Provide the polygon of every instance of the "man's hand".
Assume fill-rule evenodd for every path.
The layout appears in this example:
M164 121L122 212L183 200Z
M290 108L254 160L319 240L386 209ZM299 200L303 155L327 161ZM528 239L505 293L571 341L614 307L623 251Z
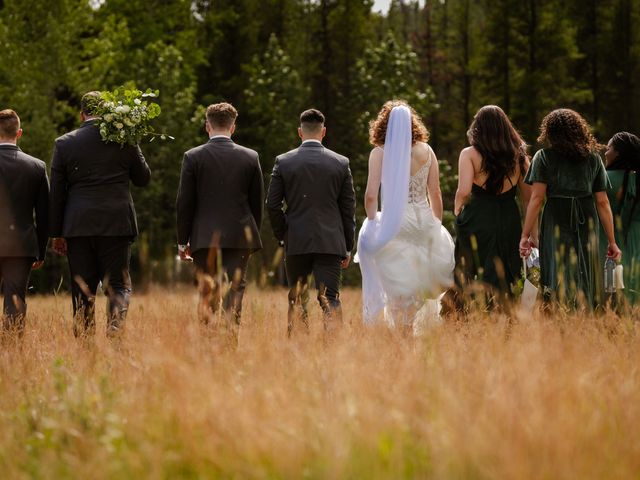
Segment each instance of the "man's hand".
M178 254L181 261L192 262L193 262L193 258L191 257L191 253L190 246L188 245L178 245Z
M351 254L348 254L346 258L345 258L341 261L340 265L342 269L345 269L349 266L351 258Z
M33 263L31 269L33 270L37 270L43 267L44 263L44 260L39 260Z
M66 239L59 237L52 239L52 250L57 254L63 256L67 255L67 244Z

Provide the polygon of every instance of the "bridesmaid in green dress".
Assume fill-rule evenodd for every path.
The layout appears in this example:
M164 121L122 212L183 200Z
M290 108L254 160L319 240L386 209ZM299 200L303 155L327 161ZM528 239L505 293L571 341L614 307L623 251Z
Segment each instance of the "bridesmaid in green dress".
M640 209L638 205L640 198L640 175L636 172L640 171L640 138L628 132L621 132L614 135L608 143L605 155L609 178L611 183L607 191L614 215L614 223L616 240L624 252L623 262L624 270L625 295L631 304L636 304L640 299Z
M533 187L520 242L520 254L526 257L537 243L532 234L543 204L546 199L540 229L541 285L545 302L555 300L571 308L583 307L592 308L602 301L602 266L604 259L599 256L597 223L599 218L608 240L607 255L618 261L622 254L615 241L612 212L606 192L608 184L607 175L602 160L597 152L597 144L586 121L576 112L566 109L551 111L543 120L538 141L548 146L535 154L525 181Z
M455 199L456 231L456 283L459 291L468 291L471 284L483 287L489 294L493 304L498 300L502 304L512 296L512 288L521 276L521 262L518 252L522 223L516 197L518 190L525 209L530 196L530 186L524 183L524 176L530 163L526 151L526 145L503 110L496 106L485 106L478 111L467 134L471 146L462 150L459 160L459 180Z

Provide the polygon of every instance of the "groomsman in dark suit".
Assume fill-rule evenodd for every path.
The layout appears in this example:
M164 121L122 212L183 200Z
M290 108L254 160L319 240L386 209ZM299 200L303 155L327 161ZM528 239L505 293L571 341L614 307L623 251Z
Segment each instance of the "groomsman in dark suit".
M26 293L31 269L41 268L44 262L48 237L48 201L49 187L45 162L23 153L16 143L22 134L19 116L12 110L0 110L0 282L4 296L3 325L3 330L13 330L22 335L26 311Z
M263 247L259 232L262 219L262 205L264 194L263 178L257 152L234 143L231 137L235 130L237 110L229 103L218 103L207 107L205 128L209 136L209 142L185 152L183 160L180 183L176 204L177 220L178 252L182 260L193 260L198 273L200 298L198 312L201 321L206 324L221 304L229 330L231 342L236 343L240 322L243 295L245 290L247 267L250 255ZM229 288L222 299L222 289Z
M275 163L267 196L267 206L273 231L277 239L285 244L286 255L285 259L288 283L290 288L289 297L288 332L292 332L298 313L307 329L308 277L313 274L318 292L318 299L325 315L325 330L341 323L341 312L339 294L342 269L348 267L355 236L355 195L348 159L324 147L322 141L326 133L324 114L312 108L301 114L298 132L302 142L300 147L277 157Z
M107 296L107 336L116 336L122 331L128 310L131 292L131 281L129 273L131 245L138 233L136 214L130 191L130 182L142 188L150 182L151 172L139 147L107 143L102 140L97 125L97 120L92 114L92 107L99 99L99 92L89 92L83 96L81 104L81 127L56 139L51 169L50 215L50 235L53 239L53 248L57 253L68 256L72 285L72 297L74 316L74 335L79 336L95 333L95 298L98 286L101 281Z

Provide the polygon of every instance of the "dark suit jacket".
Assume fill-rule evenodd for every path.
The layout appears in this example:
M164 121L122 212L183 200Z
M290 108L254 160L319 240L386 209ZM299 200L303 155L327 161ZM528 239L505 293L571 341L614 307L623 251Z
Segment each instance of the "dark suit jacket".
M185 245L189 243L192 251L210 247L247 249L254 250L262 248L262 244L259 231L262 220L262 205L264 193L263 177L257 152L236 144L229 138L217 137L204 144L186 152L183 160L180 183L176 203L178 244Z
M49 185L46 172L46 166L44 162L22 152L16 145L0 145L0 257L33 257L44 261L48 237L48 205Z
M308 142L302 144L299 148L277 157L274 167L267 197L267 206L273 230L277 239L285 242L287 255L292 255L312 253L331 254L345 256L354 248L355 228L355 194L348 159L324 147L318 142ZM287 204L283 212L283 203Z
M138 232L136 213L130 191L130 181L137 186L143 187L149 183L151 175L150 170L139 147L127 146L103 142L93 119L83 123L80 128L64 135L56 140L51 170L50 219L50 237L115 236L136 236Z

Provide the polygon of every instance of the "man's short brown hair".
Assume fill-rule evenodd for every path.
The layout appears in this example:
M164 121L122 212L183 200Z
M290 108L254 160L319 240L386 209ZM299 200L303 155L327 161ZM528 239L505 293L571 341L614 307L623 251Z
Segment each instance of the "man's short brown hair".
M101 91L91 91L84 94L81 100L81 112L88 116L92 116L97 105L100 99Z
M20 118L14 110L8 109L0 111L0 138L7 139L13 139L17 137L18 132L20 128Z
M325 121L325 117L319 110L315 109L308 109L303 112L300 116L300 124L302 129L306 132L312 134L316 134L320 132L324 126Z
M229 103L224 102L222 103L212 104L207 107L206 114L207 121L211 127L228 129L232 127L238 115L237 110Z

